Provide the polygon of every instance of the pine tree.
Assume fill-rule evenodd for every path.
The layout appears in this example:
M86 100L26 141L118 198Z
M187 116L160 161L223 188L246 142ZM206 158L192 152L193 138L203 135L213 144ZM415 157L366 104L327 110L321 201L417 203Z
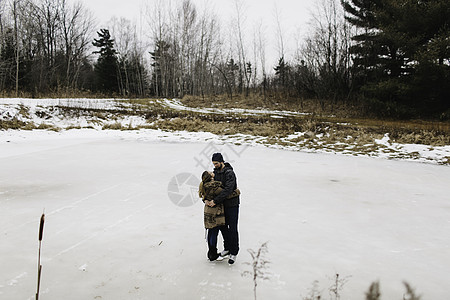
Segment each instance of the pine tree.
M289 64L285 62L284 56L280 58L279 57L278 65L274 67L275 75L276 75L276 79L279 85L284 89L288 87L289 86L290 68L291 68Z
M340 0L347 14L346 19L352 24L360 28L363 32L353 37L355 44L351 50L354 57L354 74L356 83L361 89L365 96L384 104L378 107L382 110L390 110L391 116L399 116L410 117L436 113L450 108L448 101L450 69L449 64L450 2L446 0L431 0L427 1L407 0Z
M99 91L107 93L114 93L118 92L118 61L116 53L117 53L114 47L114 39L112 39L108 29L101 29L100 32L97 32L99 39L94 39L93 45L101 49L92 53L99 54L97 62L95 66L95 71L97 79L97 87Z
M381 11L383 7L381 1L375 0L355 0L347 1L341 0L343 7L347 14L345 19L355 26L361 28L361 32L353 37L355 44L351 49L354 63L353 67L357 83L361 84L365 84L383 76L384 65L382 65L381 52L383 52L381 32L377 13Z

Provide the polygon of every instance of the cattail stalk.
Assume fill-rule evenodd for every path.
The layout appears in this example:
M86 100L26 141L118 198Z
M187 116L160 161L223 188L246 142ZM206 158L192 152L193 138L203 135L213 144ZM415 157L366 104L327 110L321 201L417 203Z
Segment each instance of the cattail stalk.
M45 219L45 214L42 214L40 221L39 234L39 243L38 262L38 274L37 285L36 300L40 299L39 298L40 283L41 277L42 266L41 263L41 245L43 236L43 232Z

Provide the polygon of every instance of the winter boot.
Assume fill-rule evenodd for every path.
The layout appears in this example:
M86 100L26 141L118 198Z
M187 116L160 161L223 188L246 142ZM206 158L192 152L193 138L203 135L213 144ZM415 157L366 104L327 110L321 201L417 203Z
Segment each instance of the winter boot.
M217 249L211 249L209 250L207 255L209 260L212 261L218 260L216 259L220 256L217 252Z
M235 263L236 259L236 255L230 255L228 261L228 262L230 265Z

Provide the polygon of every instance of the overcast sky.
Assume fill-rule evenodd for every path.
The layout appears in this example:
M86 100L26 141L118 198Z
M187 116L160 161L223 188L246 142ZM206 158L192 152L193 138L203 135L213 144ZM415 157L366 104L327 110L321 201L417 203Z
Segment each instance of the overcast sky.
M277 61L279 53L276 16L278 15L285 45L285 53L287 57L292 56L295 50L297 41L301 35L305 33L307 24L311 18L311 12L314 11L316 0L239 0L243 3L243 11L246 18L245 25L250 39L255 24L262 22L265 28L267 44L266 55L268 60L273 61ZM91 10L98 22L99 28L103 26L113 17L124 17L139 24L141 18L145 18L144 12L147 7L153 7L157 0L82 0L87 8ZM214 11L220 18L223 26L227 26L236 15L235 0L191 0L200 11L205 5ZM171 0L175 5L182 0Z

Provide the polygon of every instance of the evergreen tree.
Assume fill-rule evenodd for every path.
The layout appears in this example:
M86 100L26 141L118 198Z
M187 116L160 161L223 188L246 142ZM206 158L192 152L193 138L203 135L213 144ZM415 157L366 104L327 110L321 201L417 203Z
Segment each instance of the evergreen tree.
M450 0L431 0L427 1L407 0L353 0L349 1L341 0L342 4L347 14L347 20L354 25L362 29L362 33L353 37L356 44L351 50L354 56L354 71L356 82L361 88L365 96L384 104L380 106L383 111L389 109L392 116L406 116L432 114L450 108L448 99L450 70L449 64Z
M353 56L353 66L356 83L363 85L369 82L379 79L389 72L384 72L385 69L386 57L381 52L386 52L387 46L383 45L385 42L380 31L380 22L377 14L383 10L382 0L355 0L347 1L341 0L344 9L347 13L346 17L347 21L361 29L360 33L354 36L353 39L356 43L351 49Z
M94 39L93 45L101 49L92 53L99 54L97 62L95 65L95 70L97 82L97 89L102 92L109 93L113 93L118 92L118 61L115 48L114 47L114 41L111 37L108 29L101 29L100 32L97 32L99 39Z
M284 57L281 57L278 62L278 65L274 67L275 74L278 85L285 89L289 86L290 76L290 70L291 68L289 64L285 62L285 61Z

